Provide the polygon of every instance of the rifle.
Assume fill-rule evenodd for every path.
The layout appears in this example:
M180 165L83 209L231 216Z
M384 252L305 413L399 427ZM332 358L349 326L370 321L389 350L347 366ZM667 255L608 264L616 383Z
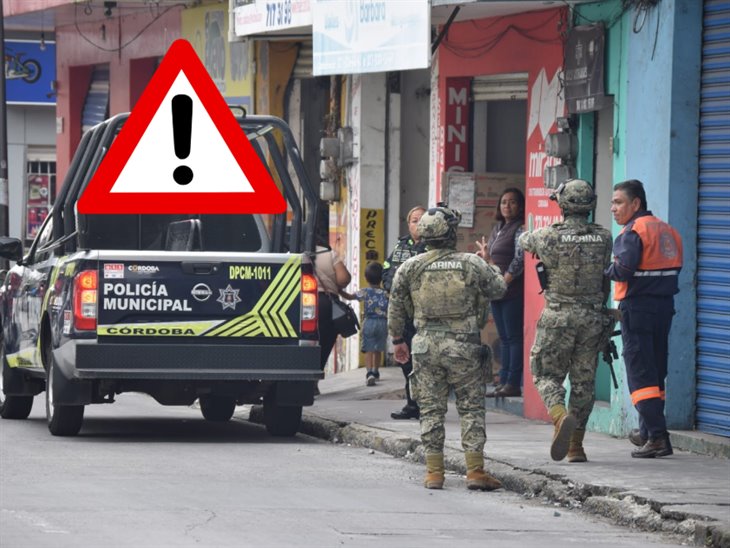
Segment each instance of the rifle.
M613 341L613 337L621 334L620 329L612 332L605 346L601 351L604 359L608 365L611 375L614 389L618 389L617 379L613 367L613 360L618 358L618 354L615 342Z

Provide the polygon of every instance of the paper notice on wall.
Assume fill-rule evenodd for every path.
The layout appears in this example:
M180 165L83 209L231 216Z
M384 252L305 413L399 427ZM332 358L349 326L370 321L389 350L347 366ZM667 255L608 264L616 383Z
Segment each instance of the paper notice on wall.
M471 228L474 224L475 192L475 179L473 173L452 172L448 174L448 204L450 208L456 209L461 212L462 218L459 227Z

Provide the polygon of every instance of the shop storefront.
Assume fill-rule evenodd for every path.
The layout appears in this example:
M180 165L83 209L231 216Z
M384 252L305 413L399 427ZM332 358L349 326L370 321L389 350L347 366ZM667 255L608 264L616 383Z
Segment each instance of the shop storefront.
M55 55L56 47L53 41L10 40L5 40L5 74L6 78L9 192L9 235L23 239L27 243L33 239L53 203L56 176L55 125Z
M431 166L430 203L463 196L465 187L471 198L461 199L472 223L460 229L459 247L465 250L474 250L474 241L482 236L489 237L499 196L506 187L518 187L526 196L526 226L531 229L547 226L560 217L559 208L548 199L549 190L543 186L544 168L556 162L543 149L548 134L556 130L556 119L565 113L564 97L560 92L559 71L563 63L563 45L560 30L566 28L567 9L553 9L501 17L454 23L440 46L433 65L431 149ZM534 260L528 257L526 264L525 303L525 356L529 356L535 325L543 304L534 270ZM524 393L524 415L531 418L546 418L544 407L532 383L528 364L525 358ZM496 334L493 327L485 335L494 346ZM462 189L455 193L454 182Z

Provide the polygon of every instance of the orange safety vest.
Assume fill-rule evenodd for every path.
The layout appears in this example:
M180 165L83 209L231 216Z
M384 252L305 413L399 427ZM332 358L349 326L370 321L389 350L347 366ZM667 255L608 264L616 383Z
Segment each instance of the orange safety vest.
M665 222L651 215L647 215L637 218L630 229L638 234L642 243L642 257L633 277L660 276L677 276L683 263L683 250L681 237L675 229ZM614 288L614 300L619 301L625 298L628 288L628 281L616 281ZM624 227L621 234L628 228Z

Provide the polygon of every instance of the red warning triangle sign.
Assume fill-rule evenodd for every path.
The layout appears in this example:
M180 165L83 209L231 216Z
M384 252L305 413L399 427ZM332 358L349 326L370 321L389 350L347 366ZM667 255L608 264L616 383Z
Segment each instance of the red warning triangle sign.
M283 213L286 209L286 203L266 167L261 161L189 42L177 39L171 46L78 202L78 212L85 214L124 214L129 213L196 214Z

